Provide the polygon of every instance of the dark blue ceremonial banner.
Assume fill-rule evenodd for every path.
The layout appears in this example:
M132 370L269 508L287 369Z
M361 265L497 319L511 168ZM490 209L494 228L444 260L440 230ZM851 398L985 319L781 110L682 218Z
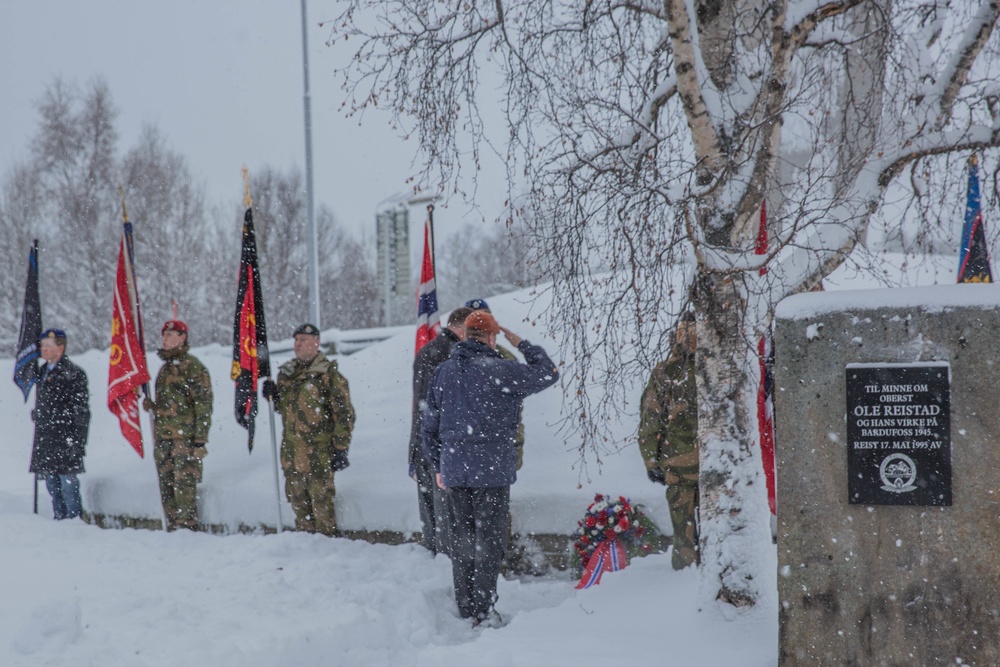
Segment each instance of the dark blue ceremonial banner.
M28 272L26 286L14 373L14 381L23 393L26 402L31 389L37 380L39 352L38 341L42 328L39 288L38 259L38 241L35 239L29 254Z

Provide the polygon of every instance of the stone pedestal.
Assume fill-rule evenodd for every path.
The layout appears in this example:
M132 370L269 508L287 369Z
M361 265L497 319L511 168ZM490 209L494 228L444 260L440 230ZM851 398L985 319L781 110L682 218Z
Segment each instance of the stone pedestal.
M1000 288L978 284L922 288L796 295L778 305L775 327L775 384L780 640L780 666L886 665L1000 665ZM879 409L848 407L847 373L856 366L933 367L950 370L948 501L935 491L913 505L906 486L944 485L944 478L911 476L909 468L925 467L919 450L941 441L939 432L928 437L923 428L931 422L892 420L908 411ZM869 496L890 504L852 504L849 491L848 462L857 467L860 448L883 447L878 436L886 434L887 446L902 452L880 470L875 462L862 472L887 491ZM885 402L934 402L919 395L921 386L900 384ZM886 430L864 432L871 442L860 442L859 424ZM881 421L857 421L867 410L876 412Z

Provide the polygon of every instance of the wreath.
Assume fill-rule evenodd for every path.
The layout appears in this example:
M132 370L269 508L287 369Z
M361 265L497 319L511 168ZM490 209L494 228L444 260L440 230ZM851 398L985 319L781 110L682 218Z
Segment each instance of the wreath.
M583 573L579 587L588 587L598 582L603 571L614 571L624 568L631 558L648 554L653 549L653 539L658 531L650 519L641 511L640 506L633 505L630 500L621 495L616 498L596 493L594 500L587 508L584 517L578 522L578 528L574 537L575 556L579 559L577 570ZM591 563L597 553L600 564ZM588 585L585 580L592 581Z

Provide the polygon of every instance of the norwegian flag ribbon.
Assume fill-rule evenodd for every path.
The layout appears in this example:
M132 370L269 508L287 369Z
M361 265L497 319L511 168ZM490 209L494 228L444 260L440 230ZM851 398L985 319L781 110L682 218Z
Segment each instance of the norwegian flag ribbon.
M772 342L769 336L765 335L760 338L758 346L758 356L760 367L760 383L757 399L757 412L762 463L764 471L770 514L776 514L775 450L774 431L773 382L773 355ZM768 237L766 223L766 202L762 202L760 217L760 223L755 250L756 255L765 255L768 251ZM765 275L768 269L763 266L759 271L759 275Z
M575 588L580 589L589 588L600 583L601 578L604 572L616 572L626 567L628 563L627 555L623 544L617 538L611 538L603 541L598 545L588 561L581 577Z
M440 321L437 313L438 309L433 252L433 220L432 216L433 206L428 206L428 217L424 229L424 246L418 294L417 328L415 346L415 355L426 344L435 338L440 330Z

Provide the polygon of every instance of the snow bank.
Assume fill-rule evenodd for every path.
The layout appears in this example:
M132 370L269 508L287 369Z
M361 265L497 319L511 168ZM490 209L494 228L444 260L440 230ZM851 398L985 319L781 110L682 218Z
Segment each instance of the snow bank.
M0 664L5 666L84 665L259 667L365 666L428 667L583 665L607 658L614 664L659 664L667 647L676 664L771 666L777 661L777 616L772 609L757 608L727 621L715 610L696 611L697 573L692 569L674 573L667 554L638 559L624 571L605 575L599 587L577 592L571 579L500 579L498 610L510 623L502 629L474 630L457 615L451 588L451 567L445 556L434 558L417 545L390 546L304 534L211 536L201 533L123 530L107 531L76 521L55 522L47 517L35 517L0 490L0 532L8 537L0 547L0 588L5 594L0 610Z
M789 297L778 304L774 315L779 319L800 320L820 317L828 313L858 310L894 309L919 307L926 312L940 312L955 308L971 308L994 309L1000 306L1000 286L992 284L952 284L891 289L846 290L837 292L811 293L799 294Z

